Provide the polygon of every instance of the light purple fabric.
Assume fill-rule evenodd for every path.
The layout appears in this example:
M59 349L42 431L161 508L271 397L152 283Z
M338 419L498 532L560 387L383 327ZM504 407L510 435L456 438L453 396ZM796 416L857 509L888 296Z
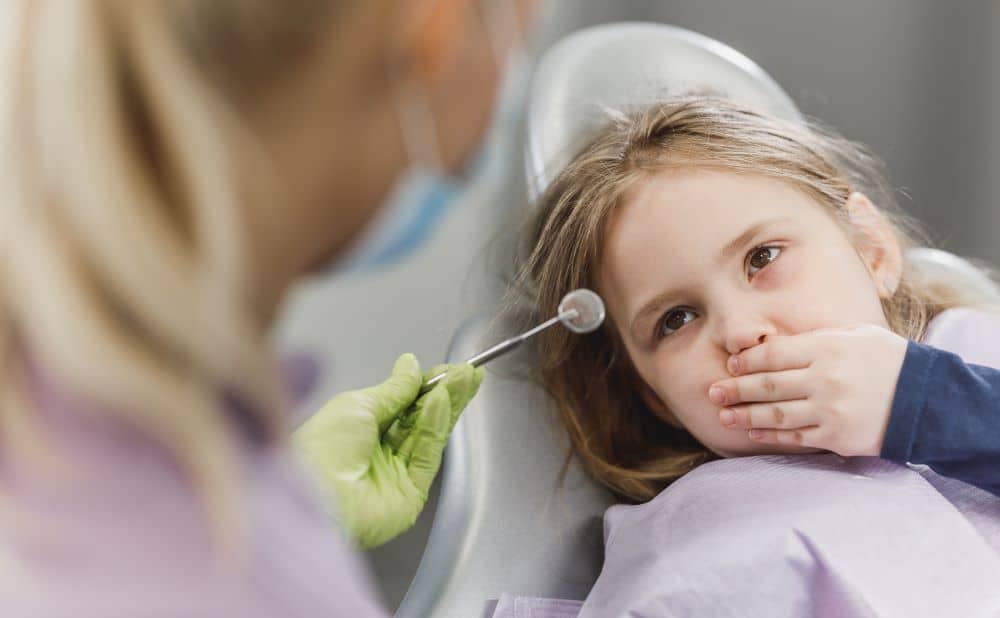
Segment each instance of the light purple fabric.
M245 480L244 508L248 525L242 562L222 562L213 554L200 503L184 476L165 452L131 432L104 420L81 400L69 397L37 371L32 373L31 393L43 413L47 439L72 464L70 482L58 488L43 482L37 468L22 465L24 459L0 456L0 478L4 495L27 521L13 524L0 503L0 616L7 618L275 617L384 616L362 561L344 543L325 514L307 478L285 448L246 447L241 456Z
M518 597L504 593L498 601L492 618L564 618L577 616L583 603L582 601L528 597Z
M844 458L828 455L750 457L712 462L692 471L649 503L636 506L614 505L605 515L606 564L581 610L566 606L559 618L678 616L722 617L735 616L919 617L1000 615L1000 498L954 479L941 477L924 466L902 466L876 458ZM957 308L940 314L931 324L924 342L957 353L968 362L1000 367L1000 315ZM527 606L539 599L511 598L506 607ZM498 606L495 618L510 618L517 615Z
M1000 556L959 511L919 474L903 466L875 458L844 459L832 454L809 456L771 456L724 460L701 466L646 505L611 507L605 519L607 561L579 617L699 615L703 616L824 616L841 618L857 616L994 616L1000 614Z
M957 308L944 311L932 320L928 326L923 342L958 355L967 363L977 364L996 368L1000 367L1000 313L966 308Z

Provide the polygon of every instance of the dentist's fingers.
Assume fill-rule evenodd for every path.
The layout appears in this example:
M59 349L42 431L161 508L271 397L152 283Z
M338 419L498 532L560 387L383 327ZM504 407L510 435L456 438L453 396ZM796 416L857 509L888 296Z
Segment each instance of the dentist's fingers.
M357 391L355 396L363 400L368 404L363 406L374 414L380 434L384 433L398 416L408 409L417 397L422 381L422 377L418 361L413 354L407 353L400 356L395 363L392 371L392 375L381 384Z
M451 426L451 413L447 391L440 383L425 396L413 432L400 447L399 454L407 465L407 471L414 486L424 499L440 467L444 449L447 443Z
M770 337L764 342L749 348L729 358L727 364L727 368L730 374L734 376L762 372L768 372L804 368L810 366L815 359L817 346L813 338L808 334L792 336L778 336Z
M421 417L426 416L423 412L431 395L437 398L443 397L450 411L447 432L453 428L463 410L471 399L475 395L484 376L484 368L475 368L467 364L456 364L454 365L439 365L423 376L425 380L441 373L446 373L445 377L430 391L417 400L412 409L398 417L382 436L382 441L394 451L406 456L404 445Z
M485 369L481 367L477 368L465 363L452 365L446 376L441 383L448 393L451 410L451 427L453 428L463 410L477 393L480 385L485 375Z
M823 448L823 434L821 429L816 426L796 429L787 430L777 429L748 429L748 436L754 441L763 443L816 448Z
M786 371L758 373L726 379L715 383L709 389L709 399L718 406L730 406L741 403L764 402L803 399L809 395L808 369L795 369Z
M728 428L735 429L767 428L774 429L792 429L818 425L820 420L819 415L815 407L809 400L802 399L769 403L746 404L722 409L719 414L721 423Z

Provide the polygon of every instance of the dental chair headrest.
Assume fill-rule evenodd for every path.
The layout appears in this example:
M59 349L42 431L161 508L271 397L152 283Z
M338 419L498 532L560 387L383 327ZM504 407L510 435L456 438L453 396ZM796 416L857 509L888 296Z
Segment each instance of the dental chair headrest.
M792 100L764 70L744 55L720 42L681 28L661 24L636 22L607 24L578 31L562 40L550 49L541 62L532 80L527 109L527 147L526 160L529 196L533 200L538 198L555 176L607 121L602 109L634 109L671 95L702 93L724 96L781 117L797 119L801 117Z

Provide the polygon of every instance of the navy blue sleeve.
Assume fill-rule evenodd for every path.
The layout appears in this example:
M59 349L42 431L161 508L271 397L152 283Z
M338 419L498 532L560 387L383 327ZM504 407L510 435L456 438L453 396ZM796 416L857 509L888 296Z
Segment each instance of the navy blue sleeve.
M908 345L895 393L886 434L881 453L883 458L903 463L926 464L937 473L964 481L1000 496L1000 370L966 363L957 355L911 341Z

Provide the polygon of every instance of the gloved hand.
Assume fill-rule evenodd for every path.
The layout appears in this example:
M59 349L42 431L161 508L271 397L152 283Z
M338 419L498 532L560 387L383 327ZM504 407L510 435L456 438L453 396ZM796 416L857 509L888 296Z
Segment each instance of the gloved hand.
M350 537L363 548L375 547L392 539L412 526L426 502L429 488L440 466L443 450L453 427L461 412L476 393L484 375L483 369L466 365L440 365L422 376L417 359L411 354L404 354L396 361L391 377L380 385L337 395L293 433L293 445L321 480L328 508ZM449 375L417 400L418 392L424 381L446 370Z

